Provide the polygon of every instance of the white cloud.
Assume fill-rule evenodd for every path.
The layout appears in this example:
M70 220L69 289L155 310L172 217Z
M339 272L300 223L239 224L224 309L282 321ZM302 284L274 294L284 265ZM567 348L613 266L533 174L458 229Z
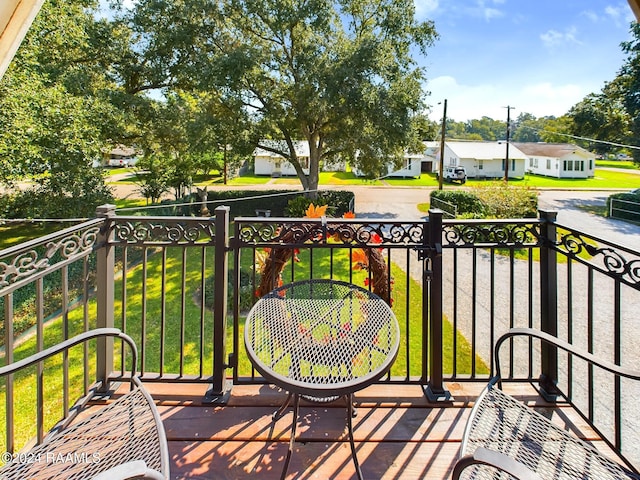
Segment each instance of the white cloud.
M487 20L488 21L494 18L498 18L504 15L500 10L492 8L485 8L483 11L483 15L486 21Z
M600 19L597 13L591 10L587 10L589 11L582 11L580 15L585 17L594 23L597 23Z
M416 8L416 14L418 18L422 18L430 14L435 11L439 8L439 0L414 0L415 10Z
M506 116L505 105L514 106L513 115L517 116L521 113L530 113L537 117L552 116L558 117L568 112L571 107L580 101L589 93L584 86L573 84L556 85L550 82L544 82L532 84L519 84L515 81L508 84L487 84L467 85L461 84L452 76L442 76L432 79L426 87L431 91L430 103L434 104L430 117L433 121L439 121L442 116L441 108L435 104L446 98L448 102L448 118L457 121L464 121L472 119L479 119L485 116L495 119L501 119Z
M545 46L550 48L560 46L567 44L576 44L581 45L582 43L577 38L577 29L574 27L570 27L564 32L560 32L556 30L550 30L540 35L540 38Z
M615 20L619 20L623 15L623 13L622 8L609 5L609 6L605 7L605 14Z
M630 23L630 22L636 20L627 2L621 2L615 5L607 5L602 12L598 13L592 10L586 10L581 12L580 15L585 17L594 23L611 21L618 27L624 27Z
M490 5L497 5L504 4L504 0L491 0L488 2L485 0L477 0L476 2L477 8L473 10L475 10L475 14L482 17L487 21L504 16L504 12L499 9ZM489 3L489 5L486 4Z

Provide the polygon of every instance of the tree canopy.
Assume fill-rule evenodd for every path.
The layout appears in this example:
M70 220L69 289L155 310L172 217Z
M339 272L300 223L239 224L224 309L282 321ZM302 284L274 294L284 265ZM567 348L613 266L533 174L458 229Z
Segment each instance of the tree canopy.
M93 161L100 157L105 138L117 122L118 113L109 100L107 92L112 87L102 71L100 53L88 47L97 24L88 9L95 5L93 1L73 2L50 0L45 4L26 37L17 55L0 83L0 183L8 184L27 177L36 181L36 187L26 195L34 200L34 209L26 215L63 217L77 215L91 215L96 204L111 199L110 193L104 185L100 171L92 168Z
M339 156L369 175L381 174L391 159L400 160L407 149L415 148L419 139L414 122L425 110L424 73L412 56L416 50L424 54L437 36L432 22L416 21L413 0L349 0L333 1L307 0L302 2L290 0L182 0L157 0L153 2L140 2L123 18L138 40L136 50L147 66L148 84L173 85L216 94L229 119L257 145L280 154L293 164L304 188L312 191L317 188L320 165ZM309 172L305 172L294 147L296 140L308 140L310 149ZM238 138L226 139L235 149Z

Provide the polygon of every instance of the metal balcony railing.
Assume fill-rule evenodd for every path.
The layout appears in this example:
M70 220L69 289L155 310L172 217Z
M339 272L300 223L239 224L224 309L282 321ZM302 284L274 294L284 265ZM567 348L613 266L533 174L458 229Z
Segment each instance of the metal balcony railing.
M539 219L495 220L443 220L441 212L433 210L426 221L383 221L354 218L347 219L235 218L232 225L227 207L216 208L214 218L126 216L116 215L114 206L103 206L94 220L0 252L0 295L5 363L92 327L119 327L137 341L141 358L141 370L145 381L207 383L212 401L223 401L232 385L265 382L252 370L240 341L245 314L260 295L282 282L308 278L333 278L367 286L391 303L402 328L400 353L393 369L381 382L421 384L431 399L447 399L447 382L486 381L492 369L491 348L495 339L512 326L537 327L622 365L638 364L637 312L640 307L640 253L558 224L553 213L541 211ZM504 377L517 381L538 381L549 396L560 395L577 406L610 443L635 463L640 457L635 410L636 386L571 361L551 349L513 342ZM63 372L63 415L67 415L78 395L96 382L103 390L124 376L127 355L105 340L96 344L98 363L91 364L86 351L77 354L85 375L78 388L73 357L56 366L39 365L35 371L38 402L33 423L38 438L56 419L48 420L42 404L51 393L47 378L55 368ZM15 393L27 379L10 377L2 389L5 433L0 450L14 450L17 427Z

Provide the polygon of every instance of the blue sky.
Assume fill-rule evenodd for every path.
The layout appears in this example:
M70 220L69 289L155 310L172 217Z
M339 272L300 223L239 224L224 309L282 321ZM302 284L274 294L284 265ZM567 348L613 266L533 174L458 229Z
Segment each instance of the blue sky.
M442 117L442 105L436 104L447 98L447 117L456 121L487 117L506 120L507 105L515 107L511 112L512 119L525 112L540 117L548 115L561 116L590 93L599 92L605 83L615 77L625 58L619 43L630 39L630 24L634 17L626 0L414 0L419 19L433 19L440 37L425 57L418 57L419 64L426 67L427 89L432 93L428 101L433 107L430 117L438 122Z

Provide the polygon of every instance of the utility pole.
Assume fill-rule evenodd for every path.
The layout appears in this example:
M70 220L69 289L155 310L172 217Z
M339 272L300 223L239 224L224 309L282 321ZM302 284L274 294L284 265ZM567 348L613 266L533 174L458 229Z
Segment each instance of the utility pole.
M447 104L447 98L444 101L444 107L442 123L441 131L440 152L439 173L438 177L439 183L439 190L443 190L444 160L445 138L446 126Z
M511 127L510 118L510 110L516 107L506 106L507 112L507 116L506 139L506 149L505 166L505 170L504 179L505 183L508 183L509 175L509 151L510 131Z

